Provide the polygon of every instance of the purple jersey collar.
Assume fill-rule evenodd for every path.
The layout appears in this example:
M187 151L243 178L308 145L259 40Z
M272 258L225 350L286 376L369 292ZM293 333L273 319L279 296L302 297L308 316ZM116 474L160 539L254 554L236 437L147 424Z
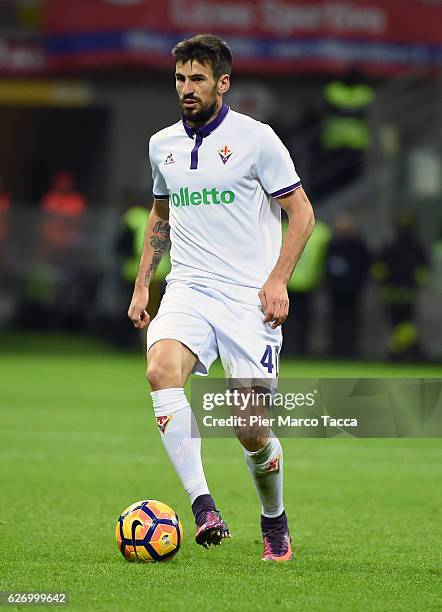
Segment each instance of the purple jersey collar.
M183 117L182 122L187 135L192 139L195 134L199 134L203 138L204 138L211 134L222 122L226 116L230 109L227 105L223 104L217 116L209 123L204 125L199 128L193 128L186 124Z

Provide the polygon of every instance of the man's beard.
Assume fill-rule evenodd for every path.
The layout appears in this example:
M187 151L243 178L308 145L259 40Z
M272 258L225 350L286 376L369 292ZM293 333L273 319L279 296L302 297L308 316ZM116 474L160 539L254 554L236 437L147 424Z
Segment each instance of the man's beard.
M181 103L182 114L185 121L200 126L204 125L216 112L217 102L216 97L214 97L212 102L206 106L201 108L200 110L194 111L190 109L186 109Z

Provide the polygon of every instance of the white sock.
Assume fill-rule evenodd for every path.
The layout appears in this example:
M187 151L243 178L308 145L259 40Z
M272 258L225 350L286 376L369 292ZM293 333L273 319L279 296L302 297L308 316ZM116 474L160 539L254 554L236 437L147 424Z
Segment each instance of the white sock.
M244 450L247 465L254 481L256 489L260 499L262 507L262 515L271 518L278 517L284 511L283 498L283 454L281 445L279 441L276 437L270 437L264 446L256 452L251 452L245 449Z
M198 426L184 392L184 388L169 388L151 392L151 396L157 423L164 445L184 488L189 495L191 504L200 495L209 494L208 488L201 461L201 441Z

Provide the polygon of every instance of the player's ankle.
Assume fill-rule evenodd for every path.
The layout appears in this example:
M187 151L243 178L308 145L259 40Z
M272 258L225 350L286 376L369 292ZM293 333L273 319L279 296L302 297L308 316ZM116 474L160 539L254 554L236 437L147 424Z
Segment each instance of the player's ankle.
M272 529L278 528L283 529L288 529L288 523L286 514L284 509L278 516L270 517L261 515L261 527L263 532Z
M197 497L192 504L192 510L195 517L196 524L200 525L204 522L205 514L209 511L216 511L216 506L214 500L210 494L202 494Z

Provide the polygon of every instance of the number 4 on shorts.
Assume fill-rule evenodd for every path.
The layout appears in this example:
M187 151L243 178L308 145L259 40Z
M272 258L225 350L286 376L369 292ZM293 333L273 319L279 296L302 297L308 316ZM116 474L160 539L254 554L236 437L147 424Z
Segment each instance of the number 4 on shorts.
M260 361L261 365L266 368L269 374L273 374L275 368L275 375L273 376L278 377L278 357L279 349L277 346L273 347L271 345L267 345L265 349L264 353Z

